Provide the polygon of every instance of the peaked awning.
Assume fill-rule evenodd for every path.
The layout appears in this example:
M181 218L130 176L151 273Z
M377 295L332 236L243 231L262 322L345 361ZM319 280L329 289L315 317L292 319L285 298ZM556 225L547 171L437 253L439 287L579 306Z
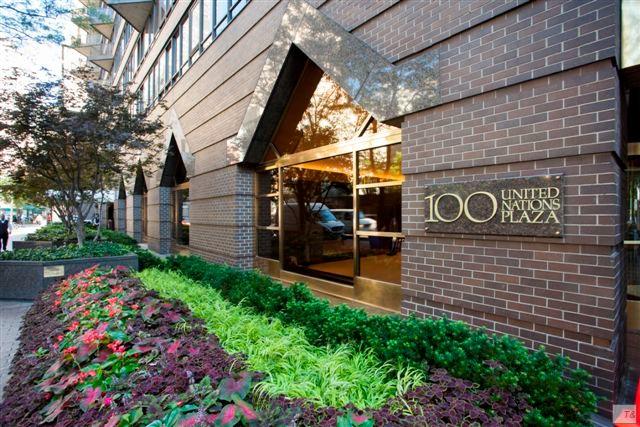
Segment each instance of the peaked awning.
M105 0L106 4L113 9L125 20L135 28L139 32L143 32L145 24L153 8L153 0Z

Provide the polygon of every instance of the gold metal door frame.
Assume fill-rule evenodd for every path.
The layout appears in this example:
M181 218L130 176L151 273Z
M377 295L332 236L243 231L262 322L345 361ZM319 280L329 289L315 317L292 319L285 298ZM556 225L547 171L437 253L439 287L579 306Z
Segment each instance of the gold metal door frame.
M254 236L257 243L257 229L278 230L278 260L260 257L255 253L255 257L265 260L271 272L278 271L278 277L284 280L301 279L316 285L321 284L326 288L318 291L362 302L399 313L402 297L400 284L360 277L360 260L359 237L371 236L404 238L404 233L397 232L360 231L358 222L359 212L358 189L397 186L403 185L403 180L368 184L358 184L358 152L370 149L394 145L401 143L401 130L397 129L368 136L361 136L348 140L298 153L283 155L275 160L263 163L256 171L257 173L277 169L278 193L260 194L258 190L258 179L254 182L255 197L278 197L278 226L257 226L258 221L257 202L254 211ZM347 285L336 283L326 279L321 279L295 272L287 271L284 266L283 187L282 168L351 153L352 161L353 205L353 250L354 272L353 284ZM351 291L346 291L343 287L350 287ZM327 283L332 283L329 291ZM375 295L366 295L371 292Z

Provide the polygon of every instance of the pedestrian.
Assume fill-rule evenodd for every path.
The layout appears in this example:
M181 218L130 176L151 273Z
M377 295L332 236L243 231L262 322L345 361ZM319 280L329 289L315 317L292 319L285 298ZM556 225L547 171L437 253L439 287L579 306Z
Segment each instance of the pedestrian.
M6 218L4 213L0 215L0 251L6 251L9 249L7 248L9 237L12 231L12 223Z

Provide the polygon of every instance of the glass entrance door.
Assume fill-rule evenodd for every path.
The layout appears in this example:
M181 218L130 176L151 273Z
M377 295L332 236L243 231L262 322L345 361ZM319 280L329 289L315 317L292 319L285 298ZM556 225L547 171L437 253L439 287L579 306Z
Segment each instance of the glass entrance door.
M173 210L173 237L176 244L182 246L189 246L190 214L189 189L189 183L187 182L173 188L173 201L174 205Z
M353 218L348 218L345 214L353 212L353 165L351 153L290 166L282 167L283 197L282 211L283 215L284 253L283 265L285 269L337 280L352 279L354 275L353 266L354 247Z
M627 199L627 211L625 241L624 242L626 257L627 293L627 328L630 330L636 330L640 331L640 154L640 144L628 144L629 155L629 166L627 172L627 184L628 188Z

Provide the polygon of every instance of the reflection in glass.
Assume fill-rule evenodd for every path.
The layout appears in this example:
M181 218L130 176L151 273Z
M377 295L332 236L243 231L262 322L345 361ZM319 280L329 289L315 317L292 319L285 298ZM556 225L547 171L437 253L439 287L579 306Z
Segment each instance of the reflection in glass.
M401 148L399 143L395 145L381 147L358 152L358 184L364 184L395 181L402 181L403 177L401 167Z
M278 201L277 197L258 197L256 202L257 206L258 213L257 224L259 226L278 226Z
M277 230L273 230L257 229L257 255L261 257L273 259L279 259L279 233Z
M308 61L297 86L295 95L291 100L272 142L281 154L291 154L355 138L357 132L369 115L366 111L353 101L345 91L318 67L313 62Z
M283 168L283 199L284 265L286 269L303 272L311 275L328 277L337 280L344 280L353 277L353 244L352 237L345 233L345 224L334 215L333 210L353 210L352 155L343 155Z
M627 326L629 330L640 330L640 158L636 157L629 157L629 165L627 173L628 192L627 219L625 241L627 284L627 314L628 322Z
M268 171L259 172L257 175L257 195L263 195L272 193L276 193L278 190L278 186L277 169L267 170Z
M183 189L175 190L175 207L176 211L174 225L174 237L178 245L189 245L190 213L189 188Z
M359 230L366 231L393 232L401 232L401 186L391 186L389 187L364 188L358 189L358 205L366 220L359 218L359 227L367 224L374 229L366 230L362 228Z
M391 283L400 283L401 271L401 250L402 238L392 237L388 237L366 236L367 237L358 237L360 256L360 276L371 279L383 281Z
M384 124L385 123L379 123L376 119L372 119L365 129L362 135L365 136L374 136L375 134L393 131L397 131L398 128Z

